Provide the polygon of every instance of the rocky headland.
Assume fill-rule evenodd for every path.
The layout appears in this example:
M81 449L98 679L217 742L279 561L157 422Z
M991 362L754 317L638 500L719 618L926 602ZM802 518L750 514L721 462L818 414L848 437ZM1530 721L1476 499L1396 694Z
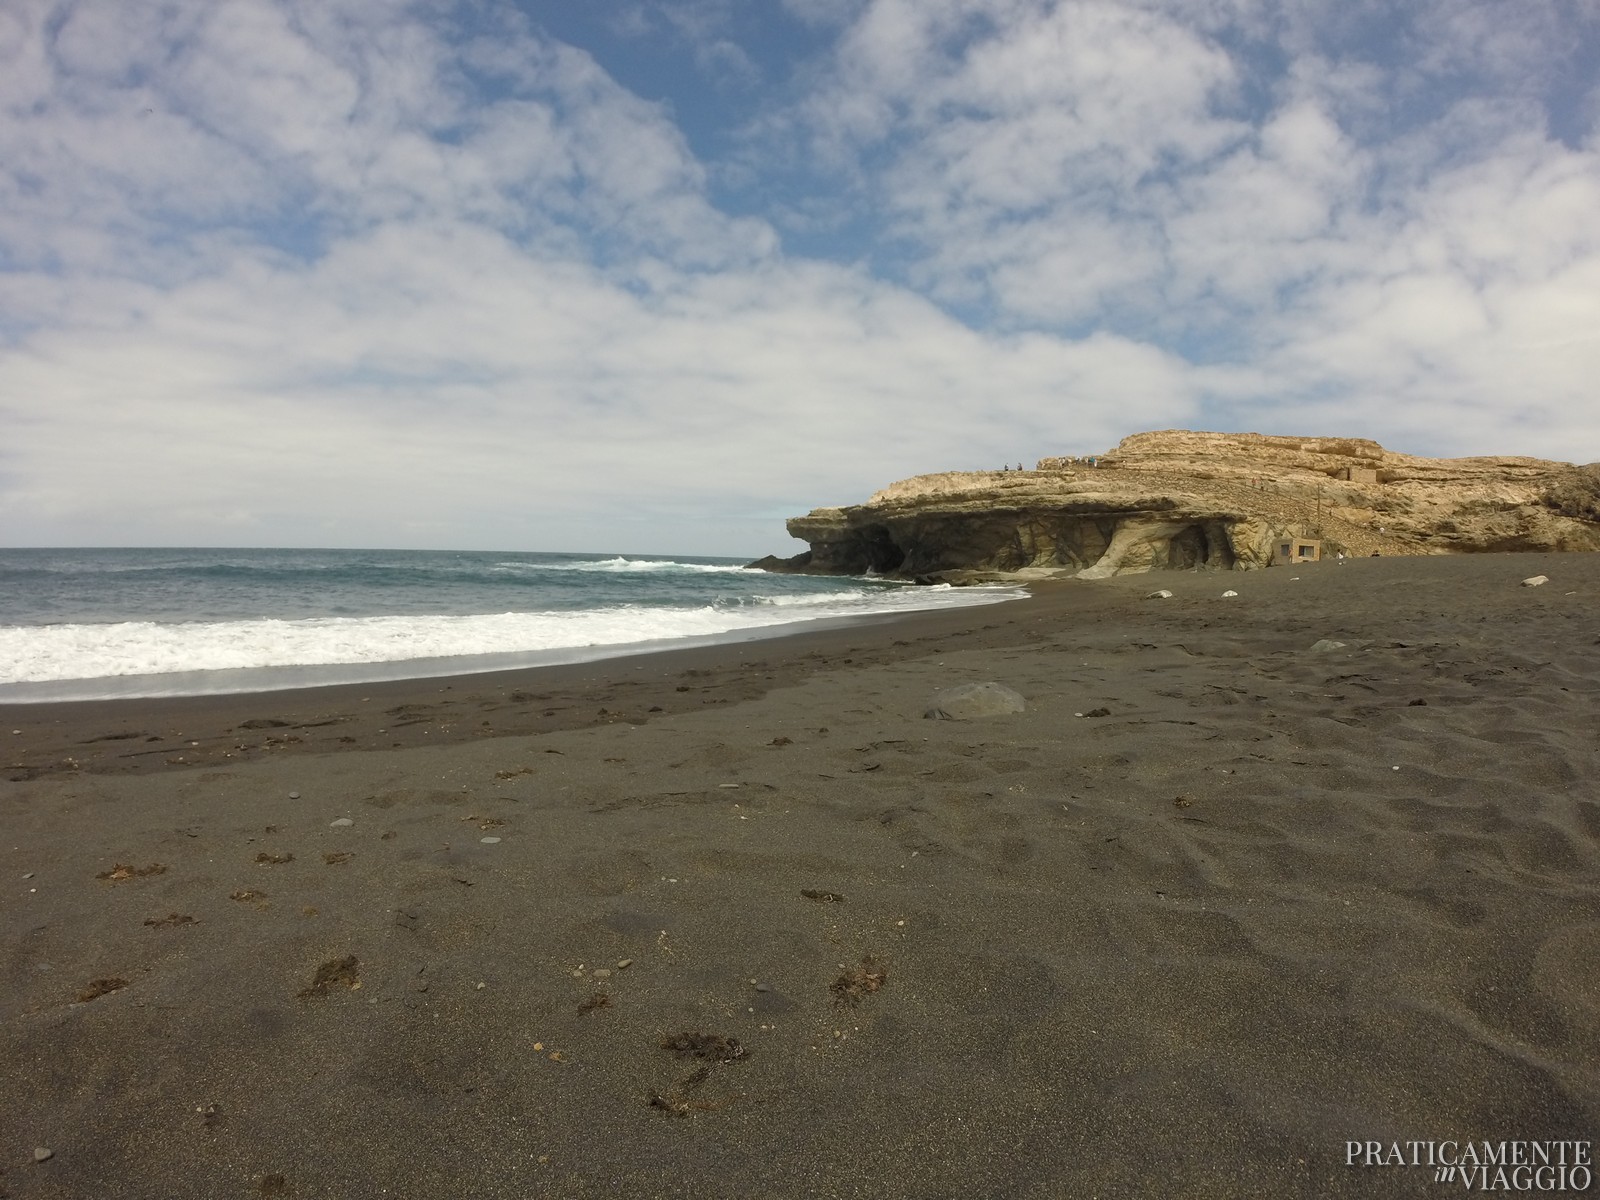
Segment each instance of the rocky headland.
M820 508L787 522L788 531L811 548L789 560L769 557L751 565L768 570L828 574L876 574L929 582L976 582L999 578L1099 577L1158 569L1243 569L1270 566L1287 542L1313 542L1323 557L1523 551L1591 551L1600 549L1600 463L1584 466L1517 456L1440 459L1400 454L1367 439L1173 431L1133 434L1104 456L1042 458L1033 470L937 473L896 482L857 506Z

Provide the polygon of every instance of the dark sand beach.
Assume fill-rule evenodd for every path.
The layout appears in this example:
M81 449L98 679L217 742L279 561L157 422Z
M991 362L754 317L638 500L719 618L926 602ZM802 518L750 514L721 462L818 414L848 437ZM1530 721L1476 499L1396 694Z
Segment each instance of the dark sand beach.
M1600 1110L1600 555L1364 559L1237 574L1174 573L1045 586L1025 601L577 667L247 696L1 708L0 1197L1214 1197L1433 1196L1462 1190L1427 1168L1346 1166L1346 1142L1592 1140ZM1026 712L962 721L923 718L940 688L992 679L1023 694Z

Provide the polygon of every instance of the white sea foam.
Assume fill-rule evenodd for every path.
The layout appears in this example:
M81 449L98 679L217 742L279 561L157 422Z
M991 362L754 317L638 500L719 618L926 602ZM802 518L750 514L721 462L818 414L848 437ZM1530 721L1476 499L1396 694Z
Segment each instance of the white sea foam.
M667 607L620 606L596 610L464 616L427 615L176 623L142 622L0 627L0 685L216 671L407 662L492 656L706 637L805 621L987 603L1021 597L1025 593L1009 588L917 588L775 597L737 606Z
M495 569L503 571L549 572L556 571L608 573L667 573L742 574L749 569L741 565L684 563L672 560L629 559L619 556L610 559L552 563L541 563L517 561L506 561L495 564Z

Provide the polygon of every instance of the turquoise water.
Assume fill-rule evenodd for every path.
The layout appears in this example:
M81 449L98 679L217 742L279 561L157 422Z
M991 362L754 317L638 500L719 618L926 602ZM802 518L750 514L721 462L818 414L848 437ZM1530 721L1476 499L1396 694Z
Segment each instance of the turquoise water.
M812 621L994 602L1019 596L1015 589L924 587L875 579L776 575L744 569L742 560L697 557L426 551L29 549L0 551L0 701L261 690L305 684L460 673L559 662L781 632Z

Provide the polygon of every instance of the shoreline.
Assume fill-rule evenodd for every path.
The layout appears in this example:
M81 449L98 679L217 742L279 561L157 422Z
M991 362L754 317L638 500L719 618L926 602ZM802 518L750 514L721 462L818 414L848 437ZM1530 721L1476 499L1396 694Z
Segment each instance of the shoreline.
M188 661L218 661L210 641L225 627L231 637L256 637L252 627L280 626L276 653L304 656L304 661L212 666L61 678L21 679L0 682L0 706L235 695L507 673L733 643L750 642L924 611L954 610L1008 602L1026 595L1021 580L1011 584L958 588L899 585L880 592L831 593L827 596L754 597L756 607L723 609L709 630L667 633L649 627L582 629L565 626L554 645L542 648L423 650L411 641L407 657L391 657L396 638L365 645L374 657L341 661L338 656L352 652L349 642L308 644L296 628L341 624L358 627L400 622L493 622L522 619L536 624L502 641L535 645L553 635L536 623L562 617L601 617L631 608L615 600L591 609L417 613L397 615L374 612L362 617L277 617L265 615L204 620L136 619L9 626L0 633L45 635L57 632L146 627L201 645ZM115 644L98 652L125 664L166 657L144 646ZM681 604L633 609L646 615L712 614L720 602L704 596L702 608ZM20 643L15 650L24 665L34 648ZM764 598L801 607L759 607ZM44 667L59 670L62 662L46 653ZM866 579L846 579L839 586L866 584ZM805 602L820 599L829 601L818 607ZM274 656L258 647L258 658Z
M1448 562L1499 564L1506 575L1527 566L1525 577L1599 559L1590 555L1509 553L1502 555L1388 557L1247 572L1153 572L1091 581L1037 580L1026 583L1028 597L1003 602L862 616L777 627L781 632L541 666L255 691L84 700L0 702L0 762L14 778L73 771L140 772L250 761L264 753L393 749L543 733L623 722L642 724L659 716L753 699L831 665L893 661L883 639L905 646L930 639L969 638L976 647L1015 645L1031 623L1087 618L1100 623L1126 610L1137 621L1148 592L1168 587L1182 606L1238 587L1275 597L1293 580L1315 582L1336 569L1382 577L1449 576Z
M803 633L887 620L929 609L826 617L691 636L508 653L347 663L323 663L247 668L227 668L151 674L0 683L0 708L72 703L114 703L320 691L382 684L464 679L487 675L503 676L645 656L790 637ZM47 692L91 688L97 685L114 694L54 696ZM16 695L18 688L39 694ZM480 661L493 658L493 666Z
M773 639L511 674L236 697L0 708L12 768L1 782L0 1089L29 1103L0 1107L0 1191L17 1200L106 1195L191 1200L220 1196L860 1197L1415 1196L1438 1190L1431 1171L1349 1166L1348 1142L1589 1140L1600 1124L1600 691L1600 555L1517 555L1365 560L1241 574L1160 574L1038 587L1029 599ZM993 679L1025 697L1024 712L948 722L922 716L938 690Z
M661 713L693 711L707 703L739 702L765 694L767 679L743 678L745 671L774 669L800 679L835 656L871 655L881 640L873 631L905 625L908 636L942 637L967 629L975 615L1036 603L1041 585L1034 584L1028 597L995 603L821 620L749 632L750 636L539 666L256 691L84 700L0 701L1 743L12 771L137 771L250 760L250 750L279 750L286 736L300 737L293 745L311 750L392 749L418 744L417 714L473 705L494 719L468 729L455 719L423 724L433 746L497 736L522 736L629 720L640 724ZM605 702L620 685L629 693L627 709L586 712L584 704ZM155 738L175 743L155 749L127 749L137 738ZM233 734L267 731L244 750ZM97 742L80 738L79 730L95 727ZM283 722L245 730L249 722Z

